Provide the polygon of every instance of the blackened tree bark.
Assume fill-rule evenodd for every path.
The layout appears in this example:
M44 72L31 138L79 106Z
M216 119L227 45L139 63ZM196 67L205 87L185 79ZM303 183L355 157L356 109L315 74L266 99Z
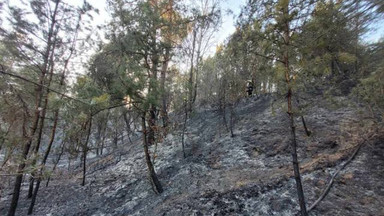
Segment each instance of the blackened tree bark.
M305 116L301 115L301 118L303 126L305 130L307 136L309 137L312 133L308 128L304 117Z
M196 41L196 35L197 33L195 29L193 31L192 47L191 56L191 60L190 65L191 63L190 69L188 85L189 91L188 90L189 95L188 102L188 112L192 112L193 100L193 90L194 84L193 86L194 68L194 60Z
M285 69L285 78L288 88L287 97L287 101L289 120L291 131L292 140L291 141L291 147L292 161L297 190L301 212L301 216L307 216L308 214L306 208L305 199L301 179L298 159L297 154L297 144L295 126L293 109L292 108L292 87L290 70L289 59L290 32L289 21L289 1L287 1L282 8L283 12L284 22L283 32L284 42L284 47L283 62Z
M226 108L227 100L227 90L226 88L227 80L228 79L224 78L223 79L221 82L219 92L219 111L222 117L223 123L225 127L227 133L229 131L227 123L226 113L227 107Z
M107 119L104 124L103 132L102 134L102 138L101 147L99 153L100 151L100 155L104 154L103 153L103 151L105 144L105 140L107 136L107 132L108 122L109 115L110 113L108 109L106 119Z
M49 143L43 158L39 172L37 181L36 186L31 198L32 198L30 206L28 210L28 214L32 214L33 210L36 200L37 195L41 182L42 175L45 168L46 163L54 142L58 123L60 109L58 108L57 108L54 113L54 120L51 132ZM60 84L59 82L60 87L64 87L65 83L65 77L68 66L69 61L74 52L75 42L76 44L77 32L72 43L72 49L69 56L68 57L65 62L62 74L61 73ZM50 71L49 84L51 83L53 75L53 55L52 53L51 60L51 67ZM45 101L45 111L48 103L48 98L49 90L47 90L47 95ZM64 143L63 141L63 146L60 154L58 160L53 169L57 166L58 161L59 161L64 148ZM37 143L39 146L41 139L41 134L39 134L39 138ZM33 181L31 185L30 183L30 189L34 189L33 188ZM42 131L43 128L41 126L40 130ZM79 29L79 25L78 24L77 30ZM63 99L63 95L62 94L61 99ZM47 182L47 187L48 185L49 179ZM45 117L45 114L42 116ZM31 187L32 184L32 188Z
M152 188L154 191L154 192L158 194L163 192L163 189L155 171L151 158L149 151L148 145L149 143L149 139L147 139L146 117L146 112L143 112L142 117L142 130L143 134L142 136L143 140L143 144L145 156L146 163L147 165L149 178Z
M56 169L58 164L61 158L64 153L65 144L64 139L61 145L60 152L57 158L54 163L54 165L52 169L52 174ZM52 178L48 177L46 184L46 187L50 186L49 185L50 179Z
M308 137L313 133L308 129L303 113L301 113L301 118L302 123L306 134ZM302 112L302 106L301 108L300 103L300 102L298 98L296 98L297 103L298 105L298 109L299 107L300 112Z
M9 211L8 212L8 216L14 216L16 211L17 206L19 197L23 174L26 163L27 156L31 146L32 140L37 129L39 120L39 109L41 102L41 94L42 88L38 87L36 92L37 96L36 105L36 110L34 115L33 124L29 134L28 135L29 137L24 146L22 154L22 160L19 165L17 171L12 199ZM43 82L40 76L40 83L42 83Z
M131 141L131 136L132 132L131 127L130 117L128 115L128 111L125 111L123 114L123 116L126 126L127 133L128 139L131 145L132 143L133 145L132 139Z
M183 158L186 158L185 149L185 142L184 140L187 123L188 115L188 102L186 101L184 101L184 110L183 108L184 114L184 121L182 133L182 146Z
M56 16L58 12L60 1L56 1L53 12L52 11L51 21L48 32L46 47L44 51L43 59L43 63L41 68L39 67L40 71L39 82L39 86L36 87L35 93L36 99L35 114L32 121L32 126L28 135L28 139L24 145L22 154L22 158L17 170L17 177L16 175L14 190L11 203L10 208L8 212L8 216L14 216L15 214L18 202L24 169L26 165L26 162L31 145L39 124L40 111L40 107L42 102L44 92L43 88L48 70L49 61L53 50L55 35Z
M37 195L40 186L41 180L41 176L42 178L44 168L50 152L55 138L56 130L58 122L59 111L57 110L56 109L54 116L54 121L50 137L50 142L49 140L48 146L44 155L44 157L41 163L41 167L38 174L37 179L36 186L31 197L31 203L28 210L28 215L32 214L36 199Z
M32 163L32 167L36 166L37 160L37 155L38 155L41 143L43 131L44 131L45 117L46 117L49 98L48 98L50 91L50 86L52 81L54 70L54 63L53 59L54 57L54 53L57 41L56 41L54 37L53 44L51 49L49 61L47 67L49 67L49 70L48 81L46 85L47 86L45 94L43 93L44 98L44 102L42 108L40 119L40 124L38 130L37 138L32 157L34 157ZM36 173L34 170L31 175L30 180L28 195L29 196L26 197L31 198L33 194L33 189ZM55 22L55 20L52 21Z
M229 122L229 126L231 137L234 137L235 136L234 131L235 118L234 103L230 103L229 106L229 110L230 114L229 119L230 117Z
M86 160L88 149L88 144L91 132L92 122L92 115L89 116L88 125L88 130L86 139L83 145L83 176L81 185L83 186L85 185L86 175Z
M157 109L157 108L154 101L150 101L149 105L150 105L149 111L148 128L148 145L151 145L150 146L154 144L156 139L156 135L155 133L157 129L156 125ZM157 52L154 52L151 58L152 63L152 67L150 68L149 75L150 79L152 79L152 83L150 80L148 91L149 96L151 94L157 93L158 91L156 84L153 83L158 80L157 79L157 69L159 61L159 56L158 58ZM155 37L151 40L156 41ZM152 45L155 46L155 45L156 44Z

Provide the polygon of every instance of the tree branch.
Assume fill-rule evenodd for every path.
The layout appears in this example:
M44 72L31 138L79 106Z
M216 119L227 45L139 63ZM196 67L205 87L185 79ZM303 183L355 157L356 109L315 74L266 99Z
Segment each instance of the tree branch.
M0 73L5 74L3 75L8 75L12 77L18 78L19 79L33 84L47 89L57 94L72 100L88 105L91 105L88 103L83 101L72 97L60 92L46 86L33 81L19 75L14 74L6 71L2 69L0 69Z
M364 141L357 145L355 150L349 159L333 174L327 186L322 193L318 199L308 208L308 212L312 210L323 200L330 190L333 184L335 179L337 176L341 171L343 169L353 160L361 148L363 144L365 144L368 140L369 139L373 137L375 135L371 135L369 138L365 139L364 140Z

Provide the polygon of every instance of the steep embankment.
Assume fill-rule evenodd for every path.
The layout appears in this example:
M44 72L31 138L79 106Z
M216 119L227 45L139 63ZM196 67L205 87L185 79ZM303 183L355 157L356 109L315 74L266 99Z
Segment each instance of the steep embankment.
M276 102L272 110L273 99L270 95L258 98L243 99L236 107L235 137L231 138L223 125L221 116L214 109L202 109L194 114L188 122L186 138L186 159L182 158L179 130L174 131L159 145L155 165L156 169L165 190L160 196L153 193L146 178L146 170L141 142L137 141L134 146L128 145L118 153L109 156L92 165L87 178L87 186L79 187L80 180L75 178L67 180L55 179L49 187L41 190L36 207L35 215L195 215L294 215L298 210L295 183L292 177L291 160L289 142L290 136L286 113L276 105L281 102ZM352 153L356 145L362 142L367 135L369 127L363 124L356 109L348 107L329 110L330 105L318 101L316 106L308 110L306 118L309 127L313 133L311 137L306 137L298 117L297 122L299 151L305 195L309 205L320 195L334 172ZM312 215L384 215L384 186L382 182L384 178L384 141L376 138L368 140L354 160L339 174L329 194L312 213ZM22 199L18 210L20 215L25 215L28 202ZM8 201L2 200L0 214L5 213Z

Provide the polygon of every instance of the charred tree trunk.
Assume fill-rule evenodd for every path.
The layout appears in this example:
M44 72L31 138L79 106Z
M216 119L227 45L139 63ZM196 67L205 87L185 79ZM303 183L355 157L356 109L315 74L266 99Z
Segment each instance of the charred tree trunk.
M299 202L300 207L302 216L307 216L308 214L306 208L305 199L301 179L298 159L297 154L297 144L295 126L294 119L294 115L292 107L292 89L290 69L289 60L290 33L289 20L285 18L284 28L283 32L285 49L283 57L283 61L285 69L285 77L288 88L287 97L287 101L289 120L291 131L292 140L291 141L291 147L292 161L297 190ZM283 17L289 17L289 1L284 5L283 12Z
M39 86L36 87L35 96L36 94L35 116L34 114L33 122L28 139L28 140L24 145L22 155L22 160L18 167L17 174L15 182L14 191L10 208L7 216L14 216L16 211L22 180L22 178L28 155L30 149L35 135L39 125L40 120L40 106L41 106L44 94L43 88L47 72L48 72L49 57L51 56L50 52L52 52L54 46L52 42L53 36L53 29L55 25L55 17L57 13L59 2L57 2L55 8L53 16L53 20L50 29L48 37L47 46L45 53L46 58L44 60L44 65L39 78ZM44 115L45 116L46 109L43 109ZM42 123L40 125L43 125L43 121Z
M58 125L59 111L59 109L56 109L54 115L54 122L52 128L50 139L49 143L42 161L41 163L41 167L38 175L38 179L36 185L36 187L33 193L31 203L28 212L28 214L32 214L36 199L39 188L41 183L41 179L45 165L49 155L55 138L57 125ZM68 65L68 61L70 57L69 57L66 62L64 68L64 70L61 76L60 82L60 86L64 86L65 80L65 71ZM53 72L53 65L51 65L51 66L49 82L49 85L52 80ZM45 106L47 105L48 101L48 96L49 90L47 90L47 94L45 102ZM63 144L63 148L58 160L59 160L63 151L64 145L64 141ZM51 61L53 62L53 57L52 55ZM70 56L71 56L73 52L72 50ZM54 170L57 164L56 162ZM38 143L39 145L39 142L40 138L39 138ZM47 187L48 185L48 180L47 182ZM33 187L33 183L32 181L32 185ZM40 133L39 136L41 136ZM61 99L63 98L62 96Z
M156 126L157 108L155 105L156 104L152 102L151 101L149 110L148 129L148 145L150 146L154 144L156 139L156 133L155 135L156 130ZM159 58L156 52L152 55L151 59L152 63L152 68L150 68L150 75L149 77L155 81L159 81L157 79L157 69L159 61ZM152 83L150 83L148 90L148 94L158 92L158 89L156 85ZM155 39L152 40L156 41Z
M233 131L234 128L235 118L234 104L232 103L230 104L229 105L230 116L229 125L231 137L234 137L235 135Z
M305 130L306 134L308 137L311 136L311 132L312 133L307 127L306 122L303 115L301 115L301 118L303 126Z
M81 185L83 186L85 185L86 173L86 160L88 149L88 143L90 136L92 124L92 115L90 115L89 118L89 123L87 135L85 142L83 145L83 176Z
M14 123L13 121L11 124L12 125L9 125L6 131L0 139L1 140L0 143L0 153L5 142L7 136L10 131L10 130L12 127ZM0 125L1 127L1 123Z
M32 167L36 165L37 161L37 158L39 151L41 143L42 136L44 128L46 114L47 112L50 89L49 88L51 84L53 76L54 70L54 57L57 41L54 35L52 35L53 42L52 43L50 52L47 62L45 69L45 75L48 71L49 73L48 80L46 85L47 87L46 91L40 119L40 124L38 130L38 134L35 147L34 150L34 154L32 155L33 159L32 163ZM36 174L34 170L31 175L29 189L28 194L28 198L31 198L33 193L33 189L35 177ZM56 21L55 19L56 13L56 10L52 21L54 25ZM58 3L56 4L56 8L57 10ZM44 93L41 94L44 96Z
M102 126L102 122L98 122L97 124L96 137L95 137L97 145L96 143L96 155L98 156L100 155L100 151L99 153L101 146L101 140Z
M64 152L65 143L63 140L60 152L57 159L54 163L54 165L52 169L52 174L55 171L58 164ZM52 178L48 177L46 184L46 187L50 186L49 185L50 179Z
M183 158L186 158L185 149L185 143L184 138L187 124L188 114L188 103L185 103L184 106L184 115L185 113L184 117L184 121L182 133L182 146Z
M22 154L22 160L19 165L17 171L12 199L9 211L8 212L8 216L14 216L15 214L18 202L19 196L22 180L24 169L26 165L26 161L29 150L30 149L33 137L38 127L39 113L38 107L40 106L41 100L41 95L37 93L36 106L36 111L34 116L33 123L28 139L24 145L23 151ZM40 88L38 88L39 91L43 90ZM42 83L42 79L41 78L40 83ZM25 126L22 127L25 128Z
M143 140L143 144L145 156L146 163L147 165L149 178L152 188L154 191L154 192L158 194L163 192L163 189L159 180L156 174L154 167L152 163L151 158L149 151L148 144L151 144L147 138L146 119L146 113L144 112L142 116L142 122Z
M17 174L16 176L13 194L10 208L8 212L8 216L14 216L15 214L18 202L23 175L26 164L27 157L33 140L33 138L37 130L39 121L40 113L39 107L40 107L42 100L42 88L43 87L39 86L36 91L36 104L35 109L36 109L33 120L33 124L30 130L30 132L28 136L28 139L24 145L22 154L22 158L17 170ZM44 78L45 74L40 75L40 84L44 84Z
M305 199L303 190L302 185L300 172L298 159L297 154L297 144L294 117L292 110L292 106L291 102L292 96L292 90L289 86L287 99L288 105L288 111L289 119L291 130L291 134L292 138L291 143L291 147L292 161L297 190L299 201L302 216L308 216L305 203Z
M227 94L225 86L226 80L224 79L221 84L220 87L221 89L218 91L221 92L221 93L219 97L219 111L222 116L223 123L225 127L227 133L228 131L229 133L228 124L227 126L226 109L227 109L226 105L227 101L226 94Z
M103 130L102 134L101 147L99 151L100 155L104 154L103 153L104 148L105 144L105 141L107 134L108 121L109 115L110 113L108 109L106 119Z
M156 119L156 107L153 105L152 104L149 112L148 127L148 145L151 146L155 143L155 137Z
M357 77L359 74L359 65L358 61L359 59L358 54L359 43L360 25L360 17L359 13L357 13L355 19L355 56L356 56L354 64L355 74ZM355 11L358 12L360 7L360 1L355 1Z
M41 176L42 178L44 168L53 144L55 137L58 120L59 112L57 109L55 112L54 119L54 123L52 127L52 130L49 143L43 159L41 163L41 167L39 171L39 173L37 177L37 181L35 189L33 192L32 198L30 206L28 210L28 214L32 214L36 199L37 195L40 186L41 180Z
M301 113L301 120L306 134L308 137L313 133L308 129L303 113ZM302 107L300 106L300 102L298 98L296 100L299 107L300 112L302 112Z
M191 60L190 65L191 63L189 78L188 85L189 89L188 108L188 112L192 112L193 100L193 87L194 67L194 58L196 42L196 30L193 30L193 38L192 47Z
M127 136L130 143L130 144L134 144L133 143L130 136L131 136L132 131L131 129L130 118L126 115L128 115L128 112L124 112L126 113L123 113L123 117L126 125L127 132Z
M113 133L113 141L115 150L116 150L118 146L118 141L119 135L117 129L116 127Z
M197 94L198 81L199 75L199 67L201 51L201 47L202 41L201 41L203 36L201 35L202 33L200 30L200 35L197 49L196 58L196 64L194 72L195 72L195 81L193 89L192 104L194 104L196 100Z
M103 156L104 145L105 147L106 132L106 128L105 128L103 133L101 143L101 147L99 151L101 156L102 154Z
M33 154L32 157L34 157L32 163L32 167L36 165L38 153L40 147L42 135L44 128L44 124L45 120L46 112L48 101L48 95L49 91L48 90L44 100L44 104L42 109L42 113L40 119L40 124L38 130L38 135L37 139L36 144L33 150ZM31 176L29 182L29 188L27 197L28 199L32 197L33 193L34 182L36 174L36 173L34 170L31 174Z

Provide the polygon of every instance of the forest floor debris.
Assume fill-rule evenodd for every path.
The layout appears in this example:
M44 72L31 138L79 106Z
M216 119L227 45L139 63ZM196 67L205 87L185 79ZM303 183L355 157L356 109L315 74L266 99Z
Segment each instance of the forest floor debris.
M180 131L175 131L159 144L155 167L165 190L161 195L155 195L148 182L144 156L140 140L135 141L133 146L126 146L119 155L110 155L96 160L90 166L85 187L80 186L80 179L75 177L65 180L58 178L53 179L49 187L42 187L36 206L35 215L182 215L294 215L298 210L296 190L291 167L291 158L288 144L290 135L286 115L279 106L273 110L271 104L273 100L271 96L263 96L259 98L247 98L240 102L236 108L235 137L231 138L224 126L220 115L213 109L201 109L195 113L188 122L186 141L186 151L187 159L183 159L180 140ZM313 134L309 138L297 119L299 154L305 195L308 207L319 197L337 168L348 159L364 132L356 110L350 107L330 109L323 103L322 105L307 111L306 120ZM311 215L384 215L384 186L381 181L384 177L384 143L382 139L373 139L364 145L351 163L340 172L328 194L311 213ZM29 202L26 198L27 185L24 184L17 215L25 215ZM0 215L6 214L11 192L7 191L0 201Z

